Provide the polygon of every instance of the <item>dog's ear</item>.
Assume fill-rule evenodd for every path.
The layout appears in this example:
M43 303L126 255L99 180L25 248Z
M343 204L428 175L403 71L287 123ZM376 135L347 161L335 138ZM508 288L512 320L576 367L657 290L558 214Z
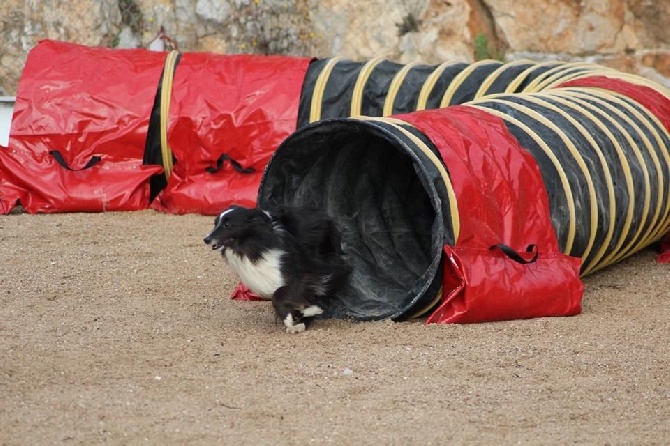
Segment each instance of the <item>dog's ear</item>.
M249 223L271 223L271 217L266 212L259 210L257 212L253 212L248 214L246 217L246 221Z

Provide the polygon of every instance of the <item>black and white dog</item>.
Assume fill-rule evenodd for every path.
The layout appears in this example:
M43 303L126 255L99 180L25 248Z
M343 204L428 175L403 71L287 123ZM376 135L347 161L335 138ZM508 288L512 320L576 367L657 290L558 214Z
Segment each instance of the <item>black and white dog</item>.
M316 304L314 299L332 296L347 283L351 270L345 260L341 245L341 236L335 222L322 212L300 208L280 208L272 211L236 206L232 206L216 217L213 230L203 239L214 250L220 250L227 263L245 285L254 293L266 299L271 299L278 317L282 319L289 334L304 331L309 320L324 311Z

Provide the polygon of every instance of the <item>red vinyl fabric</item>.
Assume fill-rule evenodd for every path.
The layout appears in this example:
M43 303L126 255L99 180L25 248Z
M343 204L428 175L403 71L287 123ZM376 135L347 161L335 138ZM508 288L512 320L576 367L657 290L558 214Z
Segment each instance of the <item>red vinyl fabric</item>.
M460 233L454 247L445 245L444 282L441 302L428 318L427 323L466 323L550 316L568 316L580 313L583 284L579 275L581 260L561 253L550 218L548 198L537 163L509 132L502 120L484 111L466 106L454 107L396 116L422 131L437 147L448 171L459 206ZM518 263L493 246L503 243L524 256L528 246L535 245L538 255L537 260L526 264Z
M184 53L176 69L170 106L168 142L176 160L167 185L152 204L153 209L180 214L194 212L214 216L231 204L254 206L263 170L277 147L296 127L300 95L304 77L311 59L280 56L228 56L205 53ZM233 162L225 160L218 171L213 173L206 170L215 166L222 155L230 158L248 173L237 171Z
M10 172L4 168L1 159L7 155L8 148L0 145L0 214L8 214L16 205L19 200L22 200L26 192L25 190L16 185L17 181Z
M619 79L611 77L594 75L565 82L554 88L575 87L586 87L599 88L618 93L631 99L645 107L655 115L670 133L670 97L665 96L658 91L645 85L633 83L623 79Z
M163 165L144 163L147 140L161 135L148 133L167 53L144 50L123 50L88 47L69 43L45 40L40 42L30 53L19 84L8 150L0 150L0 169L10 173L1 175L2 195L0 212L8 212L18 198L29 213L124 211L150 208L151 193L150 178L163 172ZM295 130L302 84L311 59L279 56L229 56L206 53L184 53L176 67L170 95L167 142L175 163L166 185L151 205L154 209L179 214L190 212L214 215L233 203L250 206L255 205L258 186L265 166L279 143ZM225 159L217 168L217 162L223 155Z
M660 253L657 257L657 263L670 263L670 232L665 235L660 244L660 248L659 249Z
M93 48L53 41L41 41L30 53L19 84L10 135L9 150L0 151L0 168L12 173L10 178L15 188L27 191L21 197L21 204L29 213L70 212L91 212L145 209L149 203L149 176L163 171L161 166L146 166L142 164L148 122L166 54L146 51ZM58 163L53 151L59 152L67 168ZM133 82L119 82L125 79Z
M231 297L233 300L246 301L265 301L267 300L251 292L247 286L240 282L232 292Z

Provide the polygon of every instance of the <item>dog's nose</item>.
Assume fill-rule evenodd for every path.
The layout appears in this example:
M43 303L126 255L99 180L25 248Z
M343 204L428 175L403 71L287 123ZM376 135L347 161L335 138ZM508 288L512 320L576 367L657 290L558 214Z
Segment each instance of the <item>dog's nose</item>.
M211 242L211 238L210 236L206 236L203 240L205 244L209 245Z

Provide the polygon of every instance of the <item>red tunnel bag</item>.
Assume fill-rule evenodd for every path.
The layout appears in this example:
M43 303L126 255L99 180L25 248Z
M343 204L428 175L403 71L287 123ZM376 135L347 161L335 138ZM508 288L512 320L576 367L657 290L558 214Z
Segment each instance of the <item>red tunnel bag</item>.
M232 204L254 206L261 177L267 163L279 144L296 129L300 94L304 78L311 59L285 56L254 56L248 55L228 56L205 53L184 53L175 71L169 114L168 143L176 162L166 185L151 206L156 209L178 214L192 212L213 215Z
M16 185L16 180L10 172L5 169L2 162L3 158L7 156L7 152L9 149L1 145L0 146L0 214L8 214L15 206L18 201L22 200L26 193L24 189Z
M19 84L8 149L0 160L14 179L14 183L28 191L20 200L28 212L54 212L134 210L147 208L149 203L149 177L162 171L162 167L142 165L148 123L166 54L140 50L112 50L51 41L41 41L30 53Z
M580 313L583 284L579 275L581 260L561 253L550 217L548 196L537 164L531 154L510 134L502 120L482 110L466 106L456 106L450 108L398 116L421 130L437 147L448 170L458 204L468 204L460 209L460 231L455 246L444 246L444 275L441 301L428 319L427 323L467 323L551 316L568 316Z

